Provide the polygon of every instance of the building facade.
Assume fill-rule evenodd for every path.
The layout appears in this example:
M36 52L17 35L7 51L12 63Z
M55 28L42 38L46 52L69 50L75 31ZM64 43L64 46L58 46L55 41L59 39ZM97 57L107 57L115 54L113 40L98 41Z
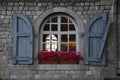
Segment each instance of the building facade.
M108 80L111 78L119 77L120 72L119 70L120 66L119 51L119 27L120 19L119 21L120 14L119 10L114 10L120 7L120 2L114 3L114 0L9 0L1 0L0 3L0 76L1 80L94 80ZM51 50L56 51L54 50L63 51L75 51L80 52L83 56L83 60L79 60L79 64L39 64L37 58L37 52L42 50ZM117 26L117 29L114 27Z

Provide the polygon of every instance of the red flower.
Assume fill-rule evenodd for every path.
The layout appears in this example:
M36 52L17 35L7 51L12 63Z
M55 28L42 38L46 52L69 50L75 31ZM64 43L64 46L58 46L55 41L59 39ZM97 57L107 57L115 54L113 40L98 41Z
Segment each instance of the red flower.
M39 51L37 54L37 58L40 59L41 57L41 53Z
M81 52L71 51L67 52L69 51L62 52L64 51L41 51L37 53L37 57L39 61L44 60L48 60L52 61L59 60L63 60L76 61L83 59L83 56L79 53Z
M58 53L53 51L41 51L37 53L37 57L39 61L44 60L48 60L53 61L58 59Z

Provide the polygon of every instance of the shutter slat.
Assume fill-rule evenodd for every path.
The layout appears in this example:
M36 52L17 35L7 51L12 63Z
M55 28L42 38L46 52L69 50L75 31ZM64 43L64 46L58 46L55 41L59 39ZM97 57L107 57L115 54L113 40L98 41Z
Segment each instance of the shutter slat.
M19 13L14 13L13 16L13 29L14 27L13 32L14 37L13 41L14 39L13 43L14 47L13 48L13 63L16 64L32 64L33 62L33 53L32 55L33 51L33 31L32 26L28 19L23 15Z

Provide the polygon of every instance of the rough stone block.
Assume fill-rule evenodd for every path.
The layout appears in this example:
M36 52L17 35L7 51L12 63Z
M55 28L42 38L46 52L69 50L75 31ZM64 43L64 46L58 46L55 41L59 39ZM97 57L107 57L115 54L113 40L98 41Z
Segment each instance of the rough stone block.
M90 6L89 8L90 10L94 10L96 8L94 6Z
M24 7L24 10L28 10L28 7Z
M8 6L10 7L7 7L7 10L12 10L12 7Z
M18 7L13 7L13 10L18 10Z
M89 9L86 5L84 8L85 11Z
M2 11L2 14L5 15L6 15L6 11Z
M17 79L17 75L10 75L10 79Z
M23 10L23 7L19 7L19 10Z

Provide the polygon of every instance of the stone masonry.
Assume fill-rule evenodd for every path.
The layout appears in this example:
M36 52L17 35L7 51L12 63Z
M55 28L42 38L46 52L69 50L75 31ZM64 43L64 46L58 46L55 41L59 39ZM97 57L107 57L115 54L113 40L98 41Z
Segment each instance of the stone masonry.
M35 26L35 23L39 15L43 12L49 9L57 7L64 7L72 10L78 14L82 19L84 24L86 25L86 24L91 17L97 13L103 11L108 13L109 21L112 22L113 22L113 5L112 0L70 0L29 0L31 1L25 0L0 0L0 77L1 79L0 80L103 80L104 77L113 76L114 71L113 62L113 26L110 27L107 43L108 49L107 47L108 51L107 65L105 66L96 66L84 65L83 60L78 64L74 65L62 65L58 64L54 65L43 65L37 63L36 57L34 59L34 64L32 65L13 65L12 62L12 43L13 37L12 33L13 25L12 26L13 21L12 16L14 12L17 12L22 13L29 18L29 19L32 23L33 26ZM36 56L36 51L35 53L34 51L34 56Z

